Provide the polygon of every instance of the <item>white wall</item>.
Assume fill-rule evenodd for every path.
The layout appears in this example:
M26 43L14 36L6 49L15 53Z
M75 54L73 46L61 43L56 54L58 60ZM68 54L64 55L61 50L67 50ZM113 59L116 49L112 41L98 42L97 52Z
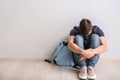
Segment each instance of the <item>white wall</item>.
M116 57L120 57L120 49L119 51L120 40L119 33L120 33L119 29L120 25L119 23L120 19L120 1L118 0L0 0L0 57L16 57L20 58L33 57L49 57L53 52L58 43L68 37L70 31L73 27L74 25L78 25L80 20L83 18L87 18L92 20L93 24L95 24L101 27L105 33L108 44L108 52L107 52L102 56L108 57L112 57L112 56Z

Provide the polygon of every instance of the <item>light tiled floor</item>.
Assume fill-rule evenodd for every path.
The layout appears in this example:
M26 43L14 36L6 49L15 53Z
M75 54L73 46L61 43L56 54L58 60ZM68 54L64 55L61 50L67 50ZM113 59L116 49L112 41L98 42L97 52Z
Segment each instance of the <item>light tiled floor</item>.
M25 61L23 60L0 60L0 80L79 80L78 75L79 71L76 69L69 67L62 67L55 65L47 63L42 60L28 60L30 61L26 60ZM120 80L120 59L100 59L100 60L96 66L95 69L97 75L97 79L95 80Z

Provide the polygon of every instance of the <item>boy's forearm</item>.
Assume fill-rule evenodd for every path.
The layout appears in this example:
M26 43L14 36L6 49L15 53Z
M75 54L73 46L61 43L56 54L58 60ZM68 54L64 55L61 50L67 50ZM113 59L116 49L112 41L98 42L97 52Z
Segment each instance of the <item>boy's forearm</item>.
M107 49L108 48L104 45L100 45L100 46L94 49L93 48L93 53L96 54L100 54L106 51Z
M83 49L78 46L77 45L73 43L74 44L68 44L68 48L73 52L78 54L82 54L83 55L82 53Z

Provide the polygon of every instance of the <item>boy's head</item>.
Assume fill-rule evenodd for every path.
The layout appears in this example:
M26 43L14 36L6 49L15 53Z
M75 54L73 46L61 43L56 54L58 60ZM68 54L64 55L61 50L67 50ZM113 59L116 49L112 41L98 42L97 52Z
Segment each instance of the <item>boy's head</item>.
M82 35L86 36L90 34L92 30L92 24L90 20L86 19L82 19L80 22L79 26L81 35Z

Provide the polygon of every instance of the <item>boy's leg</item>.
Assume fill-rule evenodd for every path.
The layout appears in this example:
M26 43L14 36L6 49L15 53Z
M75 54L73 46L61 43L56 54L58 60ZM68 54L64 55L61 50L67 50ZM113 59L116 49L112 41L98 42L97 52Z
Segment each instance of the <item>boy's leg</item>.
M80 57L81 55L77 53L73 53L73 58L75 62L76 65L82 67L87 65L85 61L84 60L80 60ZM84 48L84 41L83 36L79 35L76 35L75 38L74 43L78 45L80 48Z
M80 60L80 56L82 55L75 53L73 53L73 58L75 62L76 65L82 67L80 69L79 78L82 79L87 79L87 72L86 61L82 60ZM83 37L84 36L78 35L76 36L74 42L75 40L75 44L77 44L80 48L84 48L84 41Z
M98 35L94 34L92 36L91 34L90 41L90 48L94 48L93 49L98 47L100 44L100 39ZM94 55L92 58L86 60L87 64L87 66L91 66L94 67L96 63L97 63L99 58L99 54Z
M91 79L95 79L96 77L96 75L93 68L98 61L99 57L99 55L97 54L95 55L91 58L86 60L86 61L88 68L88 78ZM91 34L90 41L90 48L94 48L93 49L98 47L100 44L100 39L98 35L94 34L92 36Z

